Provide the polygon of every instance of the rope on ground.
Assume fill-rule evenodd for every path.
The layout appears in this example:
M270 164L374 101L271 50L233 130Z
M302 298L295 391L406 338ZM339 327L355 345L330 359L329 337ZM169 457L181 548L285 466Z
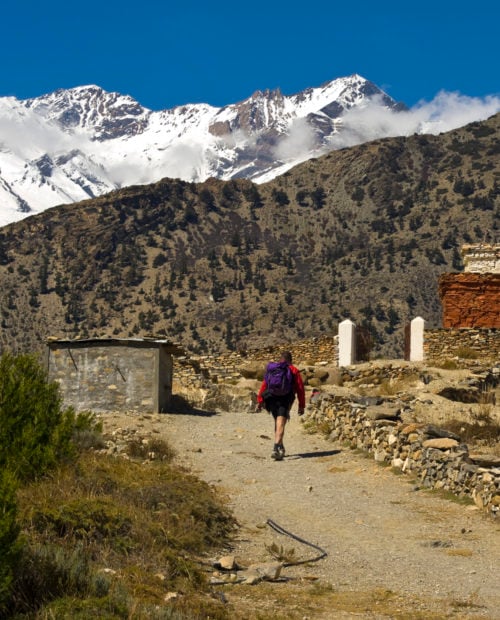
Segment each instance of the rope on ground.
M284 563L284 566L291 566L309 563L318 561L322 559L328 555L328 554L325 550L318 546L301 538L294 534L286 530L278 524L271 519L267 519L266 523L274 530L278 533L289 537L303 544L315 549L320 552L320 555L311 559L298 561L294 562Z

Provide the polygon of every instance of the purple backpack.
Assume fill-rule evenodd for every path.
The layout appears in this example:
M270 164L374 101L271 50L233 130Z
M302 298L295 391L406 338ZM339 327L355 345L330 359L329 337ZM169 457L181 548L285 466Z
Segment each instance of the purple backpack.
M293 392L293 374L289 365L286 361L281 362L270 362L267 366L264 377L266 384L268 393L273 396L283 396Z

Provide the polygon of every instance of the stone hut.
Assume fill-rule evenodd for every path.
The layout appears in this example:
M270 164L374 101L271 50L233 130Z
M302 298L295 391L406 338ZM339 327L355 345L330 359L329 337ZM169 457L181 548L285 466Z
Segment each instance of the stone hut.
M65 405L74 407L76 411L92 410L96 412L117 411L132 411L153 413L167 411L172 396L173 356L185 353L179 346L167 340L148 338L141 339L97 338L93 339L69 340L49 339L47 343L48 353L48 379L59 383L62 397Z
M441 275L439 282L439 290L443 311L443 328L500 328L500 245L480 244L462 246L462 254L465 267L464 272Z

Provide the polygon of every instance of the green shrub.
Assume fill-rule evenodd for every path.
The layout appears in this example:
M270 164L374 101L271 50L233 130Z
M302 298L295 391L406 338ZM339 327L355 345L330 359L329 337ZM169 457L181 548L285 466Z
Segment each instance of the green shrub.
M18 539L19 527L17 523L16 492L19 484L40 477L62 460L74 455L76 451L75 437L81 440L83 435L98 428L94 423L92 414L88 413L77 416L72 408L63 409L57 383L48 383L46 374L33 356L14 356L8 353L0 357L0 584L0 614L9 601L14 573L22 546Z
M8 353L0 357L0 469L10 469L21 481L35 478L43 474L60 460L74 454L75 450L72 438L76 417L73 408L63 409L57 383L48 383L46 373L37 362L34 356L24 355L16 357Z
M13 476L10 472L4 470L0 472L0 614L9 597L14 568L20 549L20 544L18 539L19 527L16 521L17 511L15 497L17 484Z
M78 545L70 549L65 549L61 547L49 544L24 548L17 566L12 596L9 606L10 615L36 611L42 604L60 597L104 596L108 593L110 585L109 580L104 574L93 572L89 558L83 547Z

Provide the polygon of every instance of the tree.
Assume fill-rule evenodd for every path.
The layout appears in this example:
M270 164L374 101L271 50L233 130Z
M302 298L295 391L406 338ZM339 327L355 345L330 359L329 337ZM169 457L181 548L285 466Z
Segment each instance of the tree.
M75 416L73 408L63 409L58 384L48 382L46 373L38 363L34 356L24 355L16 357L6 352L0 359L0 470L7 469L11 471L21 480L36 478L63 458L73 454L74 450L71 442Z
M272 192L272 197L279 206L284 206L289 205L290 201L286 192L285 191L280 189L274 188Z
M324 188L320 186L311 192L311 196L313 203L315 209L317 210L321 209L324 205L326 200L326 194Z
M9 600L10 589L13 578L14 568L18 558L21 547L21 544L18 538L20 528L17 522L17 507L15 497L17 486L17 482L12 473L7 470L0 471L0 584L0 614Z
M204 188L200 193L200 199L208 212L213 211L213 212L217 211L217 207L214 195L210 190Z
M78 431L86 431L94 427L92 415L86 414L75 415L73 408L63 408L57 382L48 382L47 375L34 356L24 355L16 357L6 352L0 359L0 614L2 618L9 601L10 590L15 567L21 547L18 537L19 531L15 494L19 484L38 478L60 462L76 455L76 446L73 440Z

